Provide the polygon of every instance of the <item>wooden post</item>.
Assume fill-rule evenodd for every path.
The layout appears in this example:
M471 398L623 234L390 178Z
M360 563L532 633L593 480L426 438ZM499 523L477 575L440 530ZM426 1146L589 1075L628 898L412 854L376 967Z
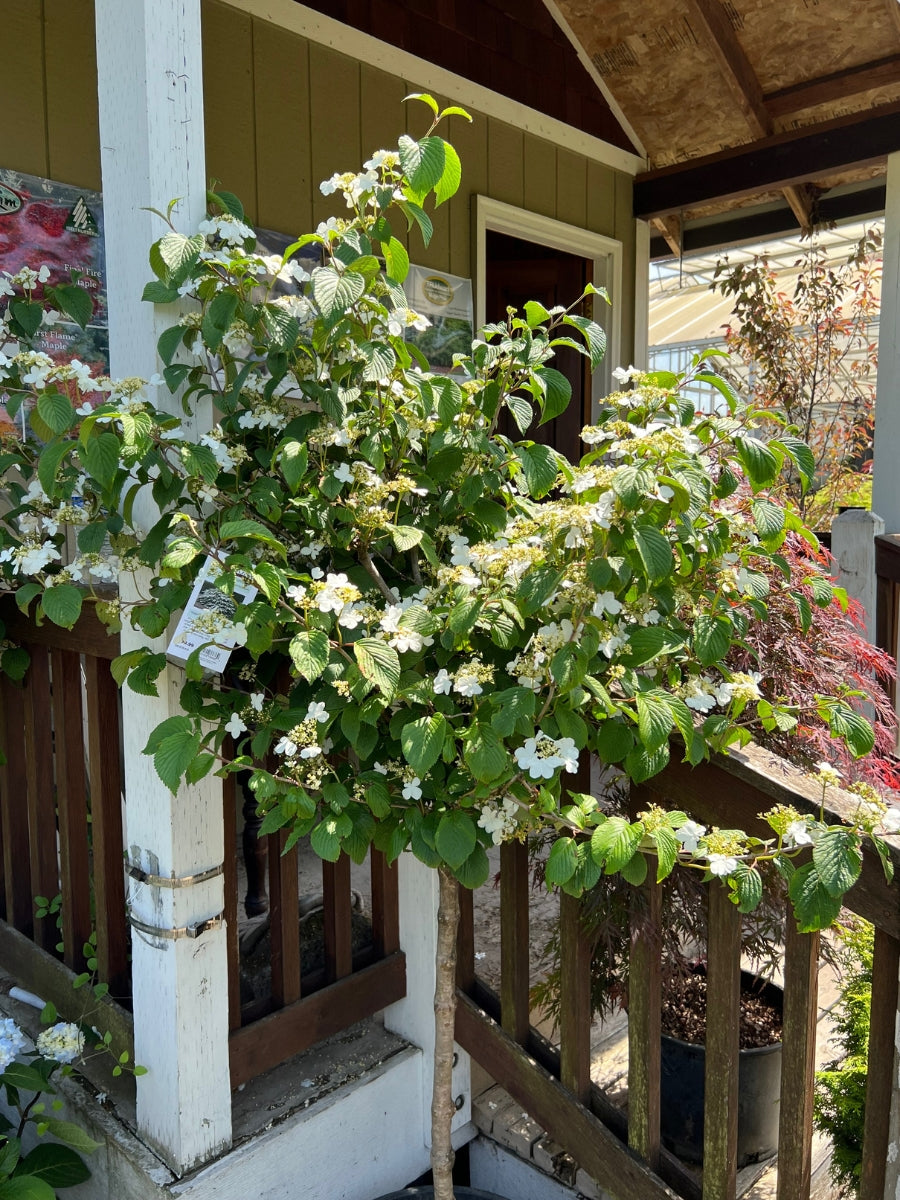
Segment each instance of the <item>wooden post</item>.
M582 1103L587 1103L590 1096L590 1037L591 1015L590 975L591 947L582 919L582 901L566 894L560 893L560 953L561 967L560 990L560 1076L562 1084Z
M877 585L875 567L875 537L885 532L885 524L881 517L875 513L860 509L851 509L834 518L831 529L832 539L831 549L839 569L837 583L847 590L848 595L861 604L865 614L866 638L873 644L876 640L876 603Z
M196 885L172 887L168 884L222 865L224 842L221 782L212 777L173 796L157 777L151 759L142 754L149 732L168 716L178 714L183 672L169 667L158 680L159 697L144 697L123 689L123 729L128 857L134 866L165 882L131 884L135 1059L150 1069L137 1080L137 1119L140 1133L179 1174L228 1147L232 1138L228 1046L228 985L223 882L220 874ZM205 166L199 0L95 0L102 180L106 231L111 375L149 377L159 369L155 343L176 314L141 302L149 246L166 228L147 208L166 209L171 199L180 198L174 217L178 229L192 233L205 213ZM200 434L211 420L209 407L182 417L179 400L160 388L155 400L177 412L189 433ZM147 641L125 622L120 642L124 653ZM155 651L165 651L166 636L149 643ZM139 519L153 520L148 504Z
M529 901L528 850L524 843L515 841L502 844L500 881L501 893L501 1023L504 1030L523 1046L526 1042L530 1024L529 985Z
M714 880L709 887L706 1066L705 1079L703 1200L736 1200L736 1183L740 980L740 913L730 901L724 884Z
M644 888L648 911L637 914L638 926L633 928L629 970L628 1053L628 1092L629 1100L628 1143L655 1171L658 1167L660 1144L661 1031L661 889L655 879L649 879Z
M900 1013L898 977L900 973L900 942L876 927L874 945L863 1152L858 1200L895 1200L900 1193L900 1063Z
M803 934L797 932L793 911L788 911L786 923L783 1016L783 1046L777 1200L808 1200L811 1185L816 1026L817 1010L819 933Z
M398 871L400 945L406 956L406 997L384 1010L384 1026L423 1049L422 1069L422 1136L424 1146L431 1147L431 1105L433 1081L435 965L437 941L438 872L425 866L410 853L403 853L392 868ZM453 1120L453 1131L467 1124L471 1118L470 1064L468 1054L457 1046L457 1062L453 1072L453 1099L463 1098ZM412 1139L414 1131L406 1131L405 1136Z
M874 450L872 510L882 516L888 533L900 532L900 473L897 469L897 448L900 443L900 318L900 150L888 156L887 185L885 212L883 269L881 294Z

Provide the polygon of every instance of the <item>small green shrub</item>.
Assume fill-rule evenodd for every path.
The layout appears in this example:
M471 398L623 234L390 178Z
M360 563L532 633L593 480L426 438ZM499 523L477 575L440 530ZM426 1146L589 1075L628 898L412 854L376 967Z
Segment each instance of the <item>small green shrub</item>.
M843 976L839 1000L834 1012L835 1040L842 1053L817 1074L814 1116L815 1127L830 1138L833 1148L831 1179L845 1197L858 1197L862 1158L871 998L874 930L869 922L858 920L842 931L839 958Z

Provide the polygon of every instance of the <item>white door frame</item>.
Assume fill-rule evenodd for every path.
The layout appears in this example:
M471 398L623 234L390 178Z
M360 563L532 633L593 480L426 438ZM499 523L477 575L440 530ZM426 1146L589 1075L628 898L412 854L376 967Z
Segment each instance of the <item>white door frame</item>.
M593 283L606 288L613 303L610 308L602 299L595 298L593 317L606 329L608 341L606 354L600 368L592 374L591 397L595 405L610 389L612 369L619 364L621 345L623 249L620 241L478 194L475 198L475 302L476 324L479 329L485 322L486 299L487 231L494 231L582 257L593 263Z

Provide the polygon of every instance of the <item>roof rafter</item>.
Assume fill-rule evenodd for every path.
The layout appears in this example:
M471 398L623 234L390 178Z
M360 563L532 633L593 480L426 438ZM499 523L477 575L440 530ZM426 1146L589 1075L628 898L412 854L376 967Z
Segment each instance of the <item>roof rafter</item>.
M887 155L900 149L900 101L868 111L782 133L745 145L636 176L634 192L634 214L644 219L664 216L708 203L757 194L827 177L837 172L880 163Z
M786 117L821 104L831 103L864 93L877 87L900 83L900 52L880 59L826 75L766 94L763 98L766 109L773 118ZM900 4L895 0L891 1L900 22Z

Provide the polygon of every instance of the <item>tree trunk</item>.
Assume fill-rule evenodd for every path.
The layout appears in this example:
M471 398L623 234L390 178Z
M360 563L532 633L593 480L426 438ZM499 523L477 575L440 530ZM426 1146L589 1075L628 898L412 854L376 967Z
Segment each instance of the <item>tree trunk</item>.
M454 1154L451 1142L451 1125L455 1109L452 1091L452 1074L454 1054L454 1024L456 1004L456 955L459 912L458 882L445 866L439 868L439 895L435 993L434 998L435 1027L434 1068L432 1104L432 1136L431 1159L434 1188L434 1200L454 1200L452 1173Z

